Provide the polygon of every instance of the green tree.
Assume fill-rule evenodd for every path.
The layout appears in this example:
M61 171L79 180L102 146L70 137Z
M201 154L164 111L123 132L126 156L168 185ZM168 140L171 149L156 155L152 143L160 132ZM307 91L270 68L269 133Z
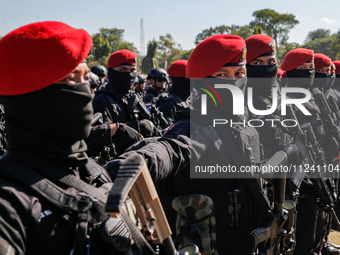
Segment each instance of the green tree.
M333 36L332 46L333 50L333 56L334 56L333 60L339 60L340 58L340 28Z
M230 34L231 30L232 29L228 26L223 25L213 28L211 27L208 29L203 30L203 31L196 36L194 43L197 45L202 41L205 40L205 39L217 34Z
M283 44L281 44L279 45L279 49L280 49L277 54L277 59L279 63L281 63L287 53L296 48L299 48L300 46L299 44L294 42L293 43L289 43L287 42Z
M93 46L92 50L94 59L98 60L102 57L105 56L109 56L111 53L111 48L110 44L108 40L103 38L99 36L98 36L94 38L93 42Z
M182 54L181 59L188 60L191 54L194 49L192 49L187 51L186 51Z
M250 22L250 26L253 27L260 26L264 33L272 37L275 41L276 45L286 43L289 38L288 35L289 31L295 27L295 25L299 24L299 21L295 19L295 15L291 14L281 14L269 9L260 10L256 11L251 15L254 17L254 20Z
M255 26L253 27L249 25L240 26L238 25L232 24L231 26L227 26L223 25L212 28L211 26L210 28L204 30L196 36L194 43L197 45L202 41L214 35L219 34L232 34L237 35L245 39L254 34L261 34L263 29L259 26Z
M147 74L153 67L153 58L156 58L157 50L156 52L157 48L158 45L156 40L154 38L153 40L148 42L147 49L147 55L143 58L141 68L142 73Z
M254 29L252 28L248 25L242 26L232 25L231 28L231 34L240 36L241 37L244 39L246 39L252 35L254 34Z
M124 33L124 29L110 28L101 28L98 33L92 35L93 42L93 46L90 54L87 59L89 67L94 65L99 64L106 66L109 56L115 51L123 49L127 49L132 51L138 53L137 49L132 43L125 41L123 37Z
M183 53L181 46L175 42L173 38L170 34L166 34L165 36L160 36L158 43L157 53L159 58L161 59L161 62L159 63L160 67L165 68L165 61L167 61L167 67L169 67L171 63L175 61L180 59Z
M306 43L313 41L317 39L325 38L331 36L331 31L329 29L325 29L319 28L319 29L312 31L309 32L305 40L305 44Z
M337 34L334 34L334 35L324 38L313 40L315 41L311 41L303 45L303 47L309 49L313 49L315 53L320 53L324 54L328 56L332 59L336 59L336 55L339 53L334 50L334 46L337 39Z

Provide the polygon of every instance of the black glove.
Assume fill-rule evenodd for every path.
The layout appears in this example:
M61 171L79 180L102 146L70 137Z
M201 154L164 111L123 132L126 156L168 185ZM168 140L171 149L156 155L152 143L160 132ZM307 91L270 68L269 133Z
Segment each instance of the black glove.
M152 137L157 136L159 135L157 130L155 126L151 121L147 119L142 119L144 120L136 120L128 122L127 125L139 131L145 138L148 137Z
M118 128L114 136L112 136L112 140L115 145L116 149L118 155L122 154L126 149L135 143L136 143L142 140L142 135L136 130L125 124L119 123L117 123L118 127Z

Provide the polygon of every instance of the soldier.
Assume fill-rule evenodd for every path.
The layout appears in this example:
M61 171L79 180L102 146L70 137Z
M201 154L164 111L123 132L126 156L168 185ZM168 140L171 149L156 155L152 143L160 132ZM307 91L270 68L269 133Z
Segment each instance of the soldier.
M135 113L137 111L135 102L140 100L132 90L132 88L135 83L137 77L136 60L136 54L128 50L120 50L111 54L108 60L108 74L109 80L107 85L102 89L97 92L93 102L94 113L100 112L103 116L104 124L94 128L90 135L86 141L90 149L96 149L100 146L114 143L117 151L118 155L124 152L129 146L145 137L154 136L155 132L155 127L149 120L143 119Z
M136 83L135 84L134 89L135 87L135 93L136 93L143 99L145 95L145 79L140 75L138 75L137 78L138 79Z
M167 83L168 85L169 83L169 79L168 74L164 69L160 68L154 68L148 73L147 80L149 81L149 85L151 85L151 89L150 87L146 92L146 96L145 94L144 99L145 104L149 110L153 107L159 107L161 100L162 100L167 97L167 93L165 93Z
M333 88L332 86L333 92L333 94L337 94L336 95L335 99L337 100L339 109L340 109L340 62L339 60L335 60L334 62L333 60L334 68L335 78Z
M101 82L99 78L95 73L91 72L89 73L90 75L90 79L91 91L93 93L95 93L100 87Z
M247 86L252 88L253 92L253 105L256 110L266 110L272 108L273 97L277 98L277 102L281 102L278 85L276 80L278 67L276 57L276 50L275 41L269 36L261 34L257 34L246 39L247 51L247 75L248 79ZM286 145L290 144L290 139L287 133L288 130L281 125L272 124L264 119L277 119L281 121L276 123L281 123L282 118L280 112L280 108L277 108L273 114L269 115L265 115L258 116L253 114L252 119L263 119L264 122L264 126L256 128L260 136L260 140L264 150L264 159L268 159L274 155L276 151L281 150ZM280 103L278 103L276 107L280 107Z
M286 81L285 76L285 72L280 68L278 68L277 77L277 81L280 87L284 87L286 86L285 81Z
M315 192L311 182L308 178L305 178L300 189L301 194L297 208L298 212L296 237L297 243L295 253L300 254L319 254L323 248L324 242L327 235L327 227L330 221L329 215L319 208L315 202ZM315 71L314 66L314 54L313 50L298 48L289 52L285 57L281 65L281 69L285 70L288 78L288 87L301 87L309 90L313 84ZM307 117L299 111L296 113L298 119L301 124L307 122L311 124L318 140L325 153L327 161L330 162L338 156L338 144L327 130L323 124L320 111L312 96L308 103L303 104L312 115ZM300 98L304 96L300 93L290 93L289 96L293 98ZM326 252L333 252L322 250L323 254L329 254ZM338 254L336 250L334 254Z
M29 254L111 254L112 246L100 245L101 249L96 252L92 250L95 244L91 230L107 217L104 211L107 195L112 185L110 178L104 169L88 159L84 139L89 134L92 115L91 94L89 81L89 69L84 61L92 48L92 37L83 29L75 29L61 22L48 21L29 24L13 31L0 39L0 74L2 78L0 92L6 111L6 124L9 138L8 151L0 161L0 192L1 196L0 205L0 255ZM22 76L14 75L18 71Z
M180 115L184 114L182 110L188 108L186 101L190 93L190 80L186 76L186 72L187 60L178 60L171 64L168 70L168 74L170 75L170 79L172 84L172 88L170 93L168 97L163 100L162 101L159 108L160 111L163 112L165 118L171 123L175 121L176 113L178 119L182 117Z
M103 86L105 82L105 80L107 76L107 71L105 67L101 65L96 65L91 68L91 72L92 72L97 75L100 79L100 86ZM99 86L98 91L100 88Z
M333 84L332 83L333 80L331 78L332 74L331 73L331 59L327 56L323 54L319 53L314 54L315 70L315 78L314 80L313 87L317 87L319 90L325 93L327 90L331 88Z
M186 230L184 226L180 226L181 221L176 222L180 224L175 226L176 215L170 206L172 200L177 196L182 196L173 201L173 207L181 213L186 212L181 202L190 197L194 200L192 194L200 194L198 201L206 201L196 206L206 206L198 211L196 215L206 216L210 228L200 235L197 231L197 226L192 225L194 241L201 244L204 251L213 252L215 248L219 254L252 254L254 247L248 240L250 232L255 228L263 224L266 209L260 206L263 196L257 196L260 188L256 181L250 185L246 179L233 179L223 178L219 179L201 178L190 179L189 162L196 161L215 165L217 163L236 166L252 164L250 158L258 162L259 158L259 151L258 134L255 129L236 125L235 129L223 126L218 134L210 123L206 123L200 115L201 110L199 106L201 101L201 93L195 89L191 95L193 107L199 107L191 112L191 123L188 118L176 122L165 135L156 142L148 144L137 151L131 151L123 154L120 158L125 158L134 153L139 153L145 158L154 181L157 185L164 208L174 233L177 226L177 244L186 244L183 240L190 234L184 232L178 233L181 229ZM233 84L244 91L246 84L246 48L245 42L241 37L234 35L215 35L201 42L192 53L188 61L186 73L188 78L192 79L215 78L213 82ZM235 120L241 121L241 116L233 116L230 93L225 90L221 90L220 96L228 100L223 100L223 112ZM239 139L238 132L245 132L249 135L253 134L252 150L245 149L245 144ZM237 201L231 202L228 198L228 194L246 198L241 202L245 207L241 208ZM216 226L211 216L210 208L215 208ZM213 108L209 108L208 117L214 115ZM205 238L198 241L196 234ZM234 211L237 215L237 219L231 217ZM190 204L195 202L189 199ZM192 130L191 135L188 129ZM254 189L251 193L249 189Z

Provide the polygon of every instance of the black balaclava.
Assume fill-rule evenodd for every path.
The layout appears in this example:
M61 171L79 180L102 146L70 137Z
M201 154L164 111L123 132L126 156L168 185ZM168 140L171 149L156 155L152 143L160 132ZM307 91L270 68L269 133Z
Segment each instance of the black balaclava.
M57 164L69 167L78 167L86 164L88 159L86 154L87 146L83 140L89 135L93 112L91 100L92 96L89 82L68 85L70 84L55 84L40 90L27 94L15 96L3 96L2 101L6 110L6 129L8 133L8 152L23 151L37 155Z
M261 95L266 97L272 95L272 90L276 83L277 72L278 68L277 64L271 65L260 66L252 65L247 64L246 69L247 67L247 75L248 79L247 84L248 87L252 87L253 89L254 94Z
M339 73L335 75L334 86L340 87L340 73Z
M108 72L109 82L107 85L107 87L117 90L123 93L128 93L132 88L137 80L137 72L123 72L117 71L109 67Z
M229 89L220 89L219 88L218 93L222 101L223 105L224 112L223 117L229 118L234 120L238 117L233 115L233 98L232 94ZM218 78L208 77L210 79L214 79L213 82L215 84L229 84L234 85L240 89L243 93L244 96L247 84L247 76L245 76L245 77L237 79L222 79ZM201 107L201 93L206 93L201 90L198 90L194 89L190 96L190 100L192 101L193 108L198 109L202 108ZM214 113L215 111L215 105L213 101L211 100L207 100L208 115L209 113L209 109L211 109ZM204 83L206 79L202 80L198 80L194 81L196 85L201 83L200 82ZM198 87L200 86L194 85Z
M309 89L313 84L315 73L315 72L314 68L310 68L308 69L295 69L288 71L286 71L286 75L288 78L288 83L287 87L299 87L307 89Z
M315 72L315 76L313 86L314 87L318 88L320 91L324 91L330 88L332 84L331 74L329 73L325 73Z
M185 77L171 77L172 81L171 95L172 94L179 96L182 100L186 100L190 93L190 79Z

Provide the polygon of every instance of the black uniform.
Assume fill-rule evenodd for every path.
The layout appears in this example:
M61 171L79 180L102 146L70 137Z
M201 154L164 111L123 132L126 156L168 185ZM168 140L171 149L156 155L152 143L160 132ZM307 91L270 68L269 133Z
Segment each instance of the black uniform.
M162 90L159 90L153 87L152 87L147 90L143 100L145 103L148 109L150 109L152 106L157 108L158 107L159 107L162 101L163 100L169 95Z
M91 106L92 97L88 83L80 84L55 84L37 91L19 96L3 97L3 102L6 109L6 124L9 140L7 153L0 159L0 195L0 216L0 254L70 254L71 250L76 254L86 254L88 241L86 236L91 234L91 230L94 224L99 223L106 218L104 208L108 192L112 184L110 178L102 167L89 160L85 152L87 148L83 139L88 135L92 113Z
M134 79L131 79L130 84L120 85L119 80L114 83L115 79L109 79L110 83L106 85L106 87L98 91L93 101L93 105L94 113L100 112L103 117L104 125L97 127L93 127L90 135L86 141L91 150L97 150L99 146L105 145L107 146L115 142L117 153L120 154L125 151L126 148L139 141L141 137L139 133L146 137L153 136L154 134L152 125L147 123L137 121L140 117L134 113L136 112L134 100L141 100L138 95L134 93L131 89L134 83ZM111 132L110 124L114 123L119 123L116 135L111 138L110 136ZM109 78L113 74L122 73L109 68Z
M168 97L161 101L159 108L160 111L163 112L163 116L171 123L175 121L175 119L176 113L181 114L183 111L183 109L188 108L187 103L186 101L190 93L190 79L182 77L183 78L174 78L173 76L172 80L173 82L171 91Z
M297 243L295 251L298 254L307 254L320 253L327 234L331 218L329 214L318 208L317 204L315 202L315 193L313 185L309 179L305 178L301 185L300 191L301 195L297 207L298 215L297 219L296 238ZM313 96L308 102L304 104L305 108L313 115L309 116L304 115L301 111L295 112L300 124L302 124L308 121L311 125L318 141L325 153L326 159L329 163L337 154L338 150L338 146L332 135L327 130L323 124L320 111L315 102ZM290 94L287 95L292 98L297 98L304 97L300 94ZM288 81L288 87L289 85L289 79Z
M175 234L175 211L170 207L172 199L177 196L193 194L204 194L212 198L214 202L216 218L216 248L219 254L251 254L254 247L248 242L250 232L262 224L267 210L257 204L255 192L249 192L250 185L257 191L261 190L255 179L190 179L190 160L200 160L205 163L225 165L231 164L238 167L251 164L251 159L259 160L259 155L252 155L260 150L254 146L251 153L237 137L237 132L241 130L252 132L258 143L258 134L254 128L244 128L239 125L234 128L219 127L218 133L212 126L209 118L208 122L202 121L200 110L193 110L197 117L191 116L191 122L187 118L176 122L165 135L156 142L146 145L138 150L124 153L120 158L125 158L134 153L139 153L145 158L152 177L156 185L171 227ZM231 227L232 223L228 216L228 207L233 206L227 202L227 192L241 191L241 197L248 198L242 202L248 205L242 209L242 221L238 227ZM251 180L256 182L250 184Z

